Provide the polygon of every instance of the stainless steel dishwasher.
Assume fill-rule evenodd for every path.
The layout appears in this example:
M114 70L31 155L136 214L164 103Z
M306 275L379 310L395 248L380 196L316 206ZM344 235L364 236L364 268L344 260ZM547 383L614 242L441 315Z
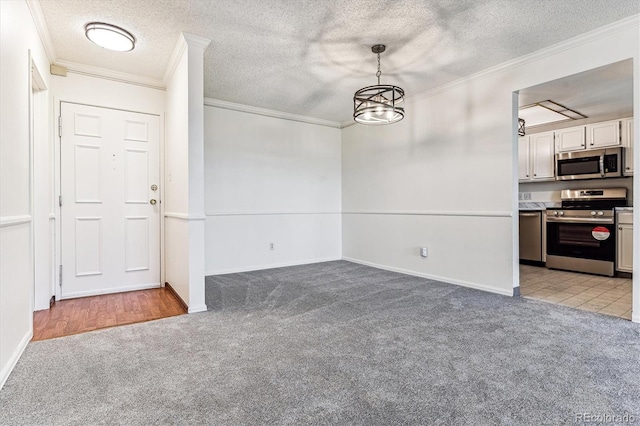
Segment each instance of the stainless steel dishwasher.
M519 213L519 245L520 259L538 262L542 262L542 253L543 249L542 244L542 213L539 211L523 211Z

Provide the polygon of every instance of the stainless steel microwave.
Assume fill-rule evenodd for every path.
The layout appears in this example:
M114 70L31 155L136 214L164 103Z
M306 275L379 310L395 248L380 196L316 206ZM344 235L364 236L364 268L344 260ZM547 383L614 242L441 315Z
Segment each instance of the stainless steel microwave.
M556 180L594 179L599 178L622 177L622 147L580 151L560 153L556 154Z

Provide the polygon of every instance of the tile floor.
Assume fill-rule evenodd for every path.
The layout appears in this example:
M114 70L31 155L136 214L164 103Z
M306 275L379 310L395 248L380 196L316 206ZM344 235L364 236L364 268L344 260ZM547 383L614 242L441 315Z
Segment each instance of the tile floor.
M632 289L632 279L606 277L565 271L553 270L542 267L527 265L520 265L520 289L522 297L539 300L551 303L623 318L629 320L631 319Z

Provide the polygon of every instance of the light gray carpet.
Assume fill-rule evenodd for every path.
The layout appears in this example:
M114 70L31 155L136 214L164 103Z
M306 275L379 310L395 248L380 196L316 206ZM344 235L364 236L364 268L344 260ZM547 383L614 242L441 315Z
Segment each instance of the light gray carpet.
M632 413L640 421L640 326L624 320L523 299L510 298L340 261L207 278L207 303L211 311L39 342L31 343L0 394L0 424L342 424L385 425L406 424L507 425L574 424L575 413L616 414Z

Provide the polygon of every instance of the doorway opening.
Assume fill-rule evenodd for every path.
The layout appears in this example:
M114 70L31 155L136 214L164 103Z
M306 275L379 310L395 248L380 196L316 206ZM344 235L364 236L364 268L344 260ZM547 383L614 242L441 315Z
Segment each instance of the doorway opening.
M522 297L631 320L633 259L633 188L634 184L633 143L634 118L633 103L633 60L630 59L519 90L517 98L519 116L525 116L524 131L518 138L518 161L519 251L520 293Z

